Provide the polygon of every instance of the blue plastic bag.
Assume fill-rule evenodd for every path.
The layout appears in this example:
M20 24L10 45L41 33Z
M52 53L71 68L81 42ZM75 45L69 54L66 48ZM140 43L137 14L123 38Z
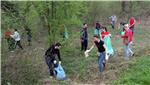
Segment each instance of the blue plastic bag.
M54 70L55 76L57 80L65 80L66 79L66 75L64 70L60 64L58 64L58 66L54 68Z

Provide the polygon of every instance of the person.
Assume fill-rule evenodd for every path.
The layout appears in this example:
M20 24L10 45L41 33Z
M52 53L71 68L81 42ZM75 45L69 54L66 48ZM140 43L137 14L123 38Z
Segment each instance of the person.
M60 53L61 44L60 43L56 43L56 44L51 45L45 53L45 59L46 63L48 66L50 74L50 76L54 76L54 66L57 62L57 57L59 61L59 64L61 64L61 60Z
M81 41L81 51L86 51L88 46L88 36L87 27L87 23L85 23L84 22L83 27L81 31L81 35L80 37Z
M130 29L132 30L132 35L134 33L134 29L135 21L134 17L130 17L129 21L130 25Z
M115 29L115 25L117 21L117 19L116 15L111 15L113 16L109 17L111 20L111 24L113 29Z
M105 39L103 38L107 36L107 35L111 36L110 32L108 31L106 27L103 26L102 29L101 36L102 34L102 39Z
M5 39L7 40L8 48L10 51L11 49L11 36L10 38L11 32L9 28L8 28L4 34Z
M101 37L101 26L99 22L96 22L95 30L94 31L94 35L98 35L100 39Z
M110 55L113 55L114 52L112 47L111 40L111 35L109 31L108 31L106 27L102 27L102 33L101 31L102 39L103 40L105 44L107 49L107 54L106 52L107 56L106 54L106 59L107 61Z
M26 30L27 34L28 45L31 46L32 34L31 29L27 28Z
M125 30L123 35L121 36L123 39L124 46L125 58L126 59L127 59L128 61L129 57L130 52L132 57L134 54L132 50L131 51L132 39L132 32L130 28L129 30L129 25L127 24L125 24L124 28Z
M14 31L13 35L9 35L15 40L15 49L17 45L23 50L23 48L20 41L21 39L20 35L17 29L14 29Z
M106 58L105 59L106 53L106 47L103 41L96 35L94 35L94 42L92 46L89 50L86 51L89 52L94 48L95 45L98 49L98 53L99 51L98 58L98 62L100 74L101 72L102 74L105 68Z

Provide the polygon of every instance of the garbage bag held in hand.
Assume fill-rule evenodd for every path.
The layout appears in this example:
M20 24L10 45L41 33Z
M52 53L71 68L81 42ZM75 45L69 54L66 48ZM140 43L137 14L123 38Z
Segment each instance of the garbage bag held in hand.
M56 78L56 79L61 80L65 80L66 79L66 75L64 70L62 66L60 65L62 64L58 64L58 66L54 68L55 73L54 71Z

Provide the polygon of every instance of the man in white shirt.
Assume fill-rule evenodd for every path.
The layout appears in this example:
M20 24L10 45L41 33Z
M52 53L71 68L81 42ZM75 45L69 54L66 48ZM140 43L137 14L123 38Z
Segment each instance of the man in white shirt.
M115 28L115 24L117 21L117 17L115 15L111 15L113 16L109 17L111 20L112 28L114 29Z
M15 42L15 47L18 45L23 51L23 48L20 42L21 38L19 33L18 33L17 29L14 29L14 31L13 35L9 35L15 40L16 44Z

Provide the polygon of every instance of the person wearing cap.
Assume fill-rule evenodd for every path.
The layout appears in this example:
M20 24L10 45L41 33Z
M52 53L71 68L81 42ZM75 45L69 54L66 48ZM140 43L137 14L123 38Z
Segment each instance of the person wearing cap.
M46 49L45 56L46 64L47 64L49 69L50 75L50 76L54 76L54 72L53 74L54 70L54 66L57 62L57 57L59 61L59 64L61 64L61 60L60 53L61 44L59 43L58 43L51 45L48 49L47 51Z
M129 25L127 24L125 24L124 27L125 31L124 35L120 36L123 38L124 47L125 57L127 59L129 59L129 55L131 52L131 56L135 55L134 54L132 50L131 51L132 39L132 31L133 30L129 29Z

